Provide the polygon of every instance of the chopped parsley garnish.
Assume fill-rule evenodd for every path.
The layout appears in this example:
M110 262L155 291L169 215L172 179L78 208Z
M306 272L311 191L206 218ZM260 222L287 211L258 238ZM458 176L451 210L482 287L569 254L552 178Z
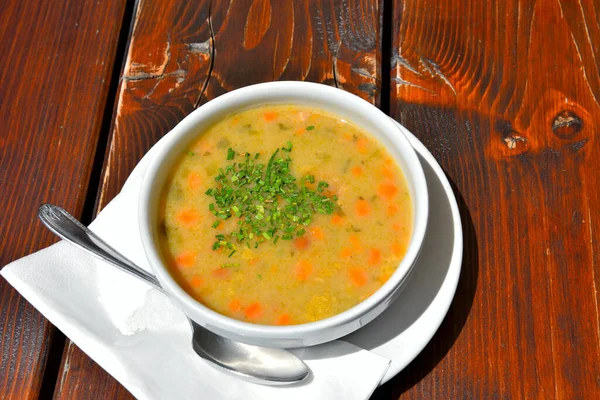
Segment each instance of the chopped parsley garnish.
M243 155L229 148L227 152L228 165L221 169L215 178L216 186L206 190L205 194L214 198L214 202L210 203L209 210L216 219L212 225L215 229L224 219L237 218L237 225L232 232L214 235L216 240L213 244L213 250L226 248L230 257L236 252L238 245L245 244L249 249L267 241L277 244L278 240L290 240L305 234L305 229L312 221L314 214L332 214L337 208L336 195L329 196L323 193L329 185L323 181L318 181L316 190L309 188L315 181L314 175L308 175L302 179L297 179L292 175L290 165L292 161L290 157L293 147L292 142L287 142L285 146L273 152L266 165L258 162L259 152L254 155L245 152L243 161L232 162L236 155Z
M311 130L315 129L315 126L311 125L312 126L308 126L307 125L306 130Z
M235 156L235 152L230 148L228 150L227 156L227 160L233 160Z

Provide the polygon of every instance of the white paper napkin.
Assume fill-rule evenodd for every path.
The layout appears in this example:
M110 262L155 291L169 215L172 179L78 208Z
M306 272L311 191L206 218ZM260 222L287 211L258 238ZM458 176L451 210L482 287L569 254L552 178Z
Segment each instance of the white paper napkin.
M191 346L191 330L185 316L161 293L145 284L65 242L61 242L9 264L0 271L1 275L47 318L86 353L139 399L211 399L215 398L276 399L367 399L378 385L389 365L389 360L340 340L314 347L295 350L311 369L311 376L304 382L292 386L280 387L261 386L243 381L215 369L195 354ZM134 170L119 195L105 207L89 227L99 236L142 268L150 270L144 255L137 226L137 203L141 180L153 151L150 151Z

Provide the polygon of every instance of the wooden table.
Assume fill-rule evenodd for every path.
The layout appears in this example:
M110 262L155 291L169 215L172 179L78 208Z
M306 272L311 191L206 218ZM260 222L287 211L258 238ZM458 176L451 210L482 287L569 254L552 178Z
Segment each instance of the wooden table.
M600 284L600 137L600 3L587 0L434 1L430 0L242 0L238 1L138 0L4 0L0 8L0 120L3 126L0 138L0 266L57 241L34 217L40 202L56 202L87 222L115 196L135 164L152 145L195 108L228 91L254 83L275 80L308 80L339 87L372 102L411 130L435 156L451 180L460 205L465 237L464 261L457 294L439 331L415 361L372 396L377 399L548 398L582 399L600 398L600 325L597 288ZM0 398L130 398L130 394L39 314L4 281L0 282Z

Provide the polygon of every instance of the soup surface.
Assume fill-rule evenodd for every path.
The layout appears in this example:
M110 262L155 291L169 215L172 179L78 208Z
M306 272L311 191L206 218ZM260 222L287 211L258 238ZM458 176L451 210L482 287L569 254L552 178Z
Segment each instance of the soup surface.
M351 308L375 292L394 272L406 252L412 229L412 207L408 189L403 174L390 155L380 143L358 127L322 110L296 105L269 105L242 111L224 119L200 135L173 170L162 194L162 216L159 229L162 253L173 276L190 295L217 312L247 322L272 325L300 324L327 318Z

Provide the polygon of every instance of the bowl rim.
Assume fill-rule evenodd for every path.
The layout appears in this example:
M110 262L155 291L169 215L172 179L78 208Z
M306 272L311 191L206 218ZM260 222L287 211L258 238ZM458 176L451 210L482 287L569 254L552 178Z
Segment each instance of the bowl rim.
M155 275L163 287L189 318L208 328L217 328L220 334L230 331L234 337L258 338L262 340L295 340L305 335L338 327L356 321L389 299L404 282L417 258L422 246L426 230L429 211L429 202L425 176L416 152L405 135L387 115L370 103L346 91L322 84L298 81L279 81L251 85L226 93L206 103L188 115L165 135L163 144L150 161L142 182L138 206L138 223L145 255ZM265 325L241 321L216 312L196 300L181 287L170 274L162 259L154 238L149 211L158 174L164 162L171 154L178 143L192 135L191 131L197 130L196 126L216 115L227 115L240 109L237 105L251 101L260 106L260 96L282 97L280 103L295 104L294 98L313 98L332 105L336 108L358 111L363 117L374 121L383 136L393 142L401 157L393 155L397 163L402 157L404 166L400 166L412 190L413 216L413 229L406 253L391 277L372 295L351 308L328 318L303 324L283 326ZM381 138L371 132L378 139L381 143Z

